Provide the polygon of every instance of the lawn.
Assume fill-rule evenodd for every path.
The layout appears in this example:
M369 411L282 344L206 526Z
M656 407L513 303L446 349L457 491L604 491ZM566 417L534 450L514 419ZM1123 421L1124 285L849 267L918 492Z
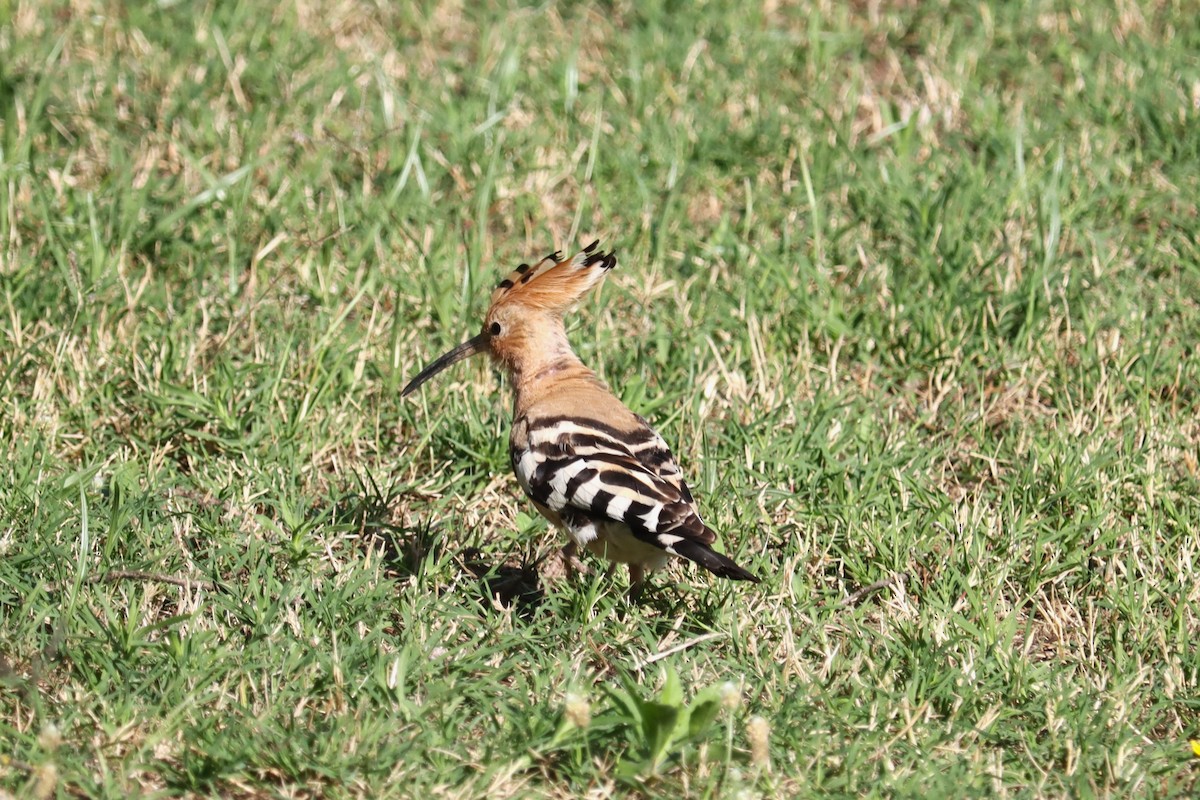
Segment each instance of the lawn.
M0 800L16 797L1190 797L1200 788L1200 356L1200 27L1193 2L1023 2L602 3L140 2L0 0L0 582ZM398 392L427 361L478 331L492 286L518 264L599 238L620 264L568 320L576 351L669 441L723 550L764 579L760 586L722 581L681 563L653 575L640 604L627 604L625 574L562 575L561 543L522 496L508 464L509 387L482 359L456 366L406 400Z

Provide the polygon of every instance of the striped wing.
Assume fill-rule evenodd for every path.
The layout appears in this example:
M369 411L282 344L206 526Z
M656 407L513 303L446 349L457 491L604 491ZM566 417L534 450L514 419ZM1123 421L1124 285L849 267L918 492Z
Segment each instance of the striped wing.
M592 518L624 522L637 537L675 554L677 544L686 539L706 546L716 538L697 516L691 495L676 462L662 438L639 418L640 426L632 431L618 429L597 420L577 418L549 418L530 423L526 446L513 452L514 470L525 492L534 500L556 511L579 510Z

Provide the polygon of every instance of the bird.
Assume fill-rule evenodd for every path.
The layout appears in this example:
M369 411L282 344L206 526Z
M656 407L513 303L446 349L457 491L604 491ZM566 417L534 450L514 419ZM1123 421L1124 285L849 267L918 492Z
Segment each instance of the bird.
M615 252L603 252L598 239L568 259L556 250L533 265L522 263L495 287L480 332L427 365L401 390L404 398L451 365L478 354L488 354L509 376L515 393L510 438L510 460L519 485L543 517L569 536L564 552L569 565L580 547L612 563L628 565L631 602L639 598L648 572L665 566L672 556L681 557L722 578L759 583L759 578L711 546L718 535L702 521L683 473L663 438L641 417L623 404L596 373L584 365L568 343L562 315L618 265Z

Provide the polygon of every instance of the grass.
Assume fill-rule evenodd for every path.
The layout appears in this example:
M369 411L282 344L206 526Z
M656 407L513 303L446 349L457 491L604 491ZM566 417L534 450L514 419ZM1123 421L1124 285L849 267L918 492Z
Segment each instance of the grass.
M1200 61L1194 9L1181 2L836 4L458 4L290 3L25 3L0 1L0 445L0 797L1194 796L1200 769L1188 740L1200 739L1200 467ZM397 392L422 364L475 331L491 285L517 262L599 236L620 252L621 266L571 321L576 349L672 444L723 547L765 579L760 587L722 583L679 565L657 575L643 605L625 608L623 579L554 580L546 557L562 540L533 517L508 470L506 388L486 365L459 366L409 401Z

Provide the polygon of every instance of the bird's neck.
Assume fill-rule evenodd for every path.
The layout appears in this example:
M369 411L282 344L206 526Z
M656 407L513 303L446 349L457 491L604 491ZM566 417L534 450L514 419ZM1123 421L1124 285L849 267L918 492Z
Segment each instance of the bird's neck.
M532 405L544 399L547 395L568 390L582 383L593 385L603 385L594 372L583 364L570 347L564 331L560 327L556 330L543 331L536 341L524 348L520 358L514 360L509 366L515 391L514 408L516 414L520 415Z

